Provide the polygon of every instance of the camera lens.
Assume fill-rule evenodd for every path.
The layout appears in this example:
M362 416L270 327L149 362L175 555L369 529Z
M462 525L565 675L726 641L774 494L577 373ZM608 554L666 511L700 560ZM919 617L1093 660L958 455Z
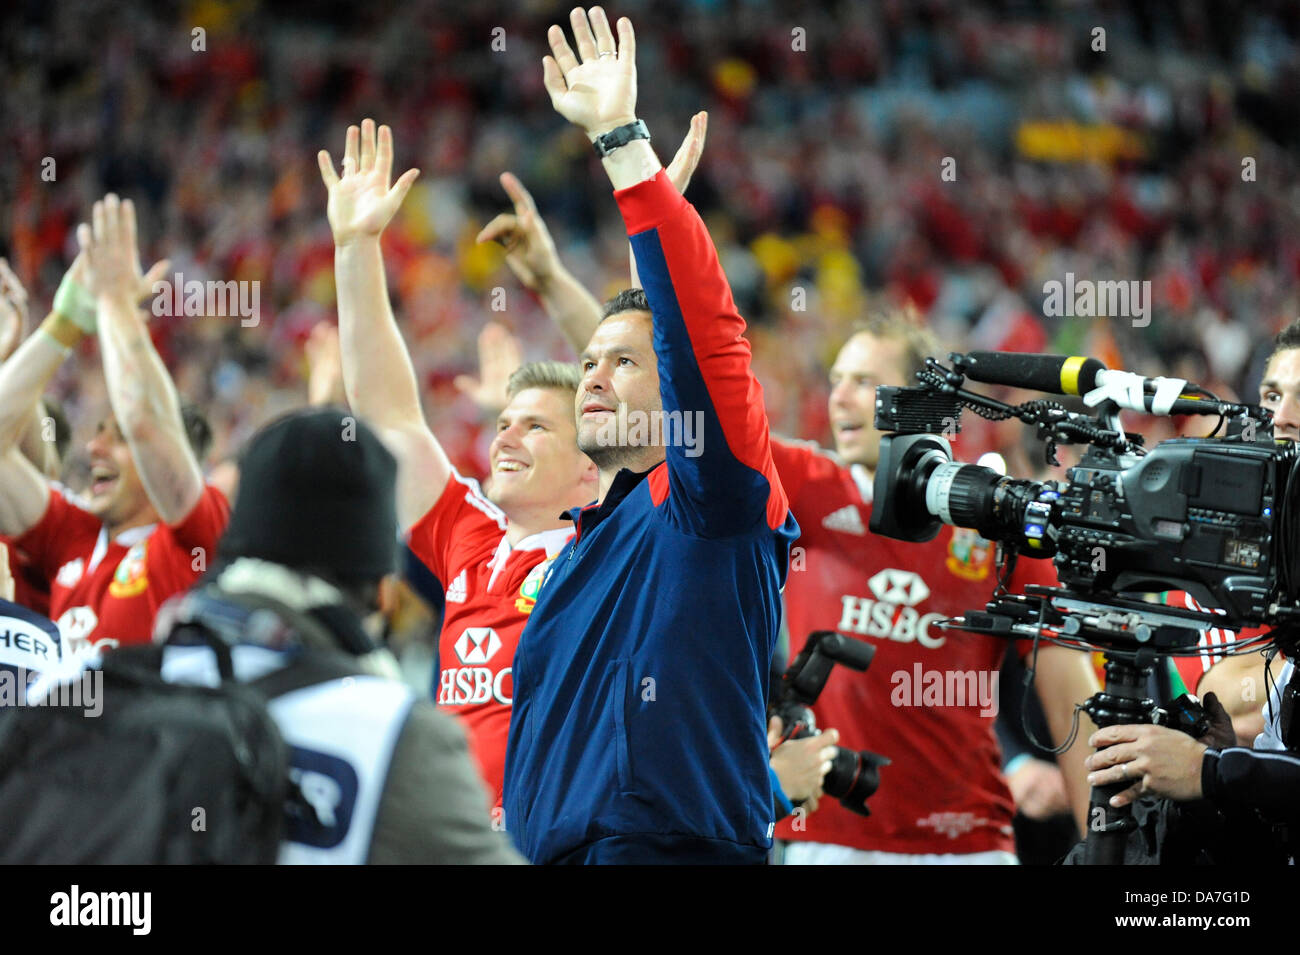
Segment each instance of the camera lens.
M838 799L845 808L862 816L870 815L865 803L880 785L879 767L889 763L889 759L867 751L854 751L838 747L832 766L823 779L823 789L825 793Z

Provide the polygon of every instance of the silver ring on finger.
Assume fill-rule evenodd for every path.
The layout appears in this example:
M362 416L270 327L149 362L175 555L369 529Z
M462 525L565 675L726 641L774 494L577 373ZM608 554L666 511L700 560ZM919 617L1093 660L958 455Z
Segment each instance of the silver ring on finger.
M614 56L617 54L613 51L603 51L598 53L598 59L608 56Z

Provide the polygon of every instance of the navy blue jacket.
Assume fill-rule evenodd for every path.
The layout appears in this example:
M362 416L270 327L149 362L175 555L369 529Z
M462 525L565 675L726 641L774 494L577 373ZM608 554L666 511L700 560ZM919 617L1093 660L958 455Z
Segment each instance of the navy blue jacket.
M578 535L554 562L515 653L513 709L505 767L504 822L523 854L534 862L761 862L770 846L774 820L765 721L768 669L777 639L789 547L799 533L772 463L762 391L750 370L750 347L713 245L697 213L661 173L654 179L616 192L653 316L663 411L703 415L699 446L669 441L664 462L643 475L621 470L601 504L573 510Z

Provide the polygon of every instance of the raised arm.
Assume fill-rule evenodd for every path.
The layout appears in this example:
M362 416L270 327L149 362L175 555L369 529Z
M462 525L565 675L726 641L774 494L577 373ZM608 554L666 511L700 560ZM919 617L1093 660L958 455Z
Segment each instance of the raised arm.
M347 400L343 385L342 361L338 328L327 321L321 321L312 330L304 347L308 368L307 396L309 405L313 407L332 405L345 405Z
M165 365L153 345L144 317L137 305L142 279L138 261L136 219L133 203L111 194L94 205L92 224L78 226L77 237L88 266L90 287L96 298L102 359L109 400L119 427L127 443L149 499L164 522L173 526L183 523L201 498L204 484L201 469L184 430L178 395Z
M499 180L514 204L514 212L497 215L478 235L477 242L498 241L506 248L506 261L521 283L536 294L545 311L578 355L585 349L601 319L601 305L563 264L547 227L530 193L513 173L505 172ZM707 112L701 111L692 118L690 129L668 169L669 177L680 192L684 193L701 157L707 128ZM631 286L640 287L634 255L629 248Z
M374 121L365 119L360 127L348 127L341 178L326 150L317 154L321 173L329 193L327 211L336 246L335 264L344 385L350 407L372 425L398 461L397 507L399 522L405 531L435 504L451 477L452 464L424 420L416 375L389 302L379 238L417 177L419 170L409 170L390 186L393 150L391 129L379 126L377 140Z
M35 334L22 341L0 366L0 534L19 535L32 528L43 516L49 500L49 487L39 470L21 452L19 446L32 425L34 411L49 382L73 347L95 329L95 299L87 286L85 255L78 255L59 287L52 310ZM6 293L11 295L17 279L5 268Z
M0 258L0 364L8 360L27 335L28 327L28 295L22 284L5 259ZM55 442L42 425L46 414L43 402L39 397L30 407L26 424L20 426L20 450L44 475L57 478L61 469Z
M1089 655L1065 647L1047 646L1040 651L1036 687L1054 745L1059 745L1068 737L1073 725L1076 705L1082 703L1100 688ZM1057 757L1057 763L1064 777L1073 815L1082 832L1086 832L1091 787L1087 780L1088 772L1085 762L1091 752L1085 742L1096 728L1087 714L1079 713L1080 728L1073 745Z
M654 320L654 339L665 424L664 438L672 507L684 525L701 536L720 536L752 530L761 521L774 530L790 521L787 502L773 464L762 392L750 369L750 346L715 249L699 216L674 187L646 139L634 139L610 151L602 160L623 215ZM556 111L584 129L591 140L635 122L636 89L635 40L630 21L619 19L617 45L602 8L594 6L589 15L576 8L570 17L581 60L572 52L560 27L552 26L548 36L553 56L544 57L544 82Z

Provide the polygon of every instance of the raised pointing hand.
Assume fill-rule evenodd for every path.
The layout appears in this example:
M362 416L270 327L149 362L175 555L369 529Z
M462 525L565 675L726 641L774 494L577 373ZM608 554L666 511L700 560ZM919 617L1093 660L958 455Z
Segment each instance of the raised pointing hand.
M498 214L478 235L476 242L499 241L506 249L506 261L525 288L536 290L550 278L559 266L559 259L554 242L536 207L532 196L515 175L506 171L500 177L500 182L514 204L514 212Z

